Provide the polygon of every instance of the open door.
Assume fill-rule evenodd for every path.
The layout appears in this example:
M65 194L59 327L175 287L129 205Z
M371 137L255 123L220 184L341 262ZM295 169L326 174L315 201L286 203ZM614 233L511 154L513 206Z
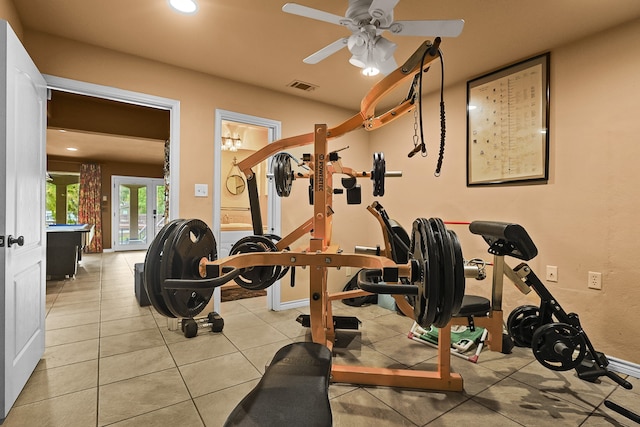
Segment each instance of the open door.
M0 20L0 48L2 52L0 71L0 302L1 306L0 349L2 386L0 419L4 420L44 352L46 279L45 256L46 250L44 193L46 162L45 146L46 116L46 83L17 37L6 21Z

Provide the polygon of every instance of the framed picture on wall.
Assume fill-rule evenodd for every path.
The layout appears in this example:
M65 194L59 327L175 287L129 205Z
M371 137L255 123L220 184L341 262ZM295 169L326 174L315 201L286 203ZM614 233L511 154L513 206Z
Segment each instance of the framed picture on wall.
M549 133L549 70L550 54L546 53L509 66L467 82L467 186L542 181L548 181Z

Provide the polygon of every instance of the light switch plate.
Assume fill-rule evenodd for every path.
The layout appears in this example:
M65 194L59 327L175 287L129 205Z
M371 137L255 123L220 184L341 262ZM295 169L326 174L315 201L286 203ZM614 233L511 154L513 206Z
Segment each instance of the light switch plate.
M195 197L207 197L208 195L208 185L206 184L195 184Z

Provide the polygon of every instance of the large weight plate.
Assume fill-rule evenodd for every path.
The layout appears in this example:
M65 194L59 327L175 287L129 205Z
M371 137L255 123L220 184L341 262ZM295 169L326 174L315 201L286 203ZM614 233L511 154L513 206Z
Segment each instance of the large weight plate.
M281 277L281 266L255 266L249 269L245 269L242 274L233 280L242 287L249 290L262 290L267 288ZM230 255L247 253L270 252L277 252L277 247L269 237L257 235L243 237L235 243L230 251Z
M200 280L199 265L202 258L206 258L211 261L217 259L217 249L215 239L209 227L202 221L196 219L192 219L183 222L174 230L164 243L161 273L162 293L166 306L175 317L191 318L201 312L205 307L213 294L214 288L193 290L181 289L168 289L163 285L166 279Z
M412 231L410 243L410 255L412 259L416 261L418 265L419 275L413 283L418 288L418 292L415 298L414 306L414 320L419 324L421 324L426 311L426 303L427 299L426 292L426 280L425 276L428 275L429 266L428 261L425 256L426 252L426 239L422 232L420 219L416 219L412 226Z
M532 305L524 305L518 307L511 312L507 319L507 330L512 337L516 346L521 347L530 347L535 329L540 326L539 307Z
M435 249L439 251L438 255L440 260L440 285L438 294L439 298L436 318L434 321L434 326L441 328L447 325L452 317L454 304L455 288L455 282L454 277L455 269L453 248L447 231L443 221L438 218L430 218L429 224L434 234L436 243Z
M169 310L163 299L162 288L161 271L162 267L164 243L172 232L185 220L181 219L176 219L165 225L158 233L148 248L144 264L144 285L150 301L155 309L161 314L167 317L175 317Z
M541 326L537 329L533 335L531 346L535 357L541 364L549 369L557 371L564 371L576 368L581 363L585 356L587 351L587 345L584 336L574 327L568 324L560 323L552 323Z
M448 230L451 242L453 246L455 260L454 273L454 281L455 285L454 292L454 303L452 311L454 315L458 314L460 310L464 296L466 284L464 272L464 260L461 246L456 233L452 230Z
M440 290L442 277L442 261L434 232L427 219L422 219L424 232L426 239L427 258L429 259L428 279L426 284L427 294L427 308L425 316L423 320L425 325L431 326L435 322L440 310L440 304L441 294Z

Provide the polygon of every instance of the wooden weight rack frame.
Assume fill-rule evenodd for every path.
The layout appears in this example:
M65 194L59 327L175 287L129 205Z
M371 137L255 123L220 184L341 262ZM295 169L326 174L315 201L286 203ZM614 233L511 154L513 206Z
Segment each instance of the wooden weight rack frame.
M413 99L408 99L384 113L376 116L375 108L381 99L401 83L428 69L431 63L439 57L440 38L436 38L433 43L425 41L403 65L387 76L372 88L362 101L360 112L334 128L329 128L324 124L316 124L313 132L276 141L247 157L237 165L246 176L252 216L253 233L262 236L262 222L259 205L257 183L252 168L276 153L294 147L313 145L313 154L309 163L313 180L313 216L276 244L278 252L262 252L242 253L214 261L203 259L200 263L201 277L219 277L226 274L233 275L228 271L259 266L304 266L310 269L310 324L313 342L325 345L332 351L335 338L331 301L370 294L364 291L353 291L329 294L327 288L328 268L351 267L370 269L392 269L401 278L411 278L411 264L396 264L390 257L361 254L344 253L331 239L332 230L333 174L337 173L357 178L370 177L370 173L356 171L342 166L339 160L331 161L327 141L360 128L370 131L380 128L409 112L415 107ZM437 370L431 371L338 365L332 365L332 382L437 390L462 391L462 376L450 372L450 325L446 325L440 335ZM311 232L308 248L290 252L284 249ZM413 318L413 308L401 297L395 297L403 313ZM387 241L386 250L390 247Z

